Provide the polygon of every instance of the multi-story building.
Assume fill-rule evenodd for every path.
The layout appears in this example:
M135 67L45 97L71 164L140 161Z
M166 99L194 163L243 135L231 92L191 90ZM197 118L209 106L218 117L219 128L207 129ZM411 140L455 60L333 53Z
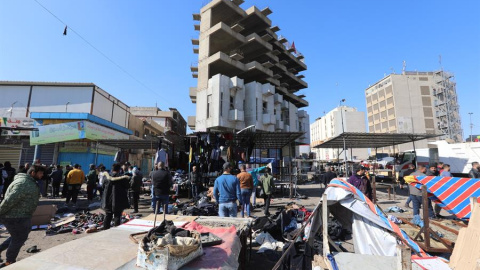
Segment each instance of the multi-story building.
M163 147L165 147L169 155L169 165L172 167L179 168L185 166L184 162L180 162L180 159L185 156L183 155L186 150L184 140L186 133L186 121L176 108L169 108L169 111L163 111L156 107L130 107L131 114L132 114L141 119L146 123L150 123L144 125L145 131L144 130L145 135L155 137L161 136L163 141ZM163 134L156 133L152 128L155 125L159 125L163 130Z
M413 133L444 134L437 139L450 139L456 142L462 142L461 120L457 100L456 85L452 74L443 71L429 72L406 72L400 74L390 74L365 90L369 131L373 133ZM393 149L392 147L383 149L384 152L402 151L414 148L412 144L403 144ZM426 139L415 143L416 148L427 148L429 143Z
M310 126L311 146L312 152L314 152L317 160L344 160L344 156L343 149L338 149L316 148L315 147L327 140L328 140L345 132L366 132L365 117L365 113L358 111L355 107L339 106L326 114L322 117L317 118ZM366 159L368 155L367 149L347 149L347 159ZM342 119L343 121L343 128L342 125Z
M203 7L198 15L194 13L195 29L199 31L199 38L192 40L194 53L198 54L198 66L191 66L193 77L197 79L197 87L190 88L190 98L196 105L196 116L188 118L189 127L197 132L214 131L228 131L239 130L252 125L258 130L274 132L279 131L294 132L302 130L308 132L308 115L305 111L297 109L308 106L305 96L295 94L308 86L299 73L307 69L303 55L297 51L293 43L289 43L286 38L276 35L280 28L273 25L268 16L272 11L268 8L261 10L253 6L244 11L240 6L243 0L213 0ZM305 135L301 140L306 140L309 135Z

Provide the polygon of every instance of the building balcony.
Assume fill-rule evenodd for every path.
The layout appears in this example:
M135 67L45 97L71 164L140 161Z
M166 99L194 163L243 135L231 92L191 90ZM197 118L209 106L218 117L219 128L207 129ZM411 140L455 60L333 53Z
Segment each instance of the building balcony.
M240 22L245 28L241 33L245 35L248 35L252 33L258 33L263 31L264 30L269 28L271 24L271 20L260 11L257 7L253 6L245 10L246 15L242 20L241 18Z
M306 111L302 110L299 110L298 113L298 118L306 118L307 115Z
M284 128L285 132L290 132L290 126L288 125L284 125Z
M276 125L275 129L278 130L283 130L284 128L284 122L280 120L276 120Z
M267 113L264 113L263 116L263 125L272 125L276 124L276 122L275 115Z
M194 26L194 30L196 31L200 31L200 25L199 24L195 24Z
M274 78L267 78L266 81L271 84L277 86L281 85L280 84L279 80L278 80Z
M188 123L187 123L189 128L193 130L195 130L196 122L196 116L188 116Z
M195 87L190 87L189 90L189 95L191 99L192 103L196 103L197 95L197 88Z
M283 102L283 96L279 94L275 94L274 97L274 103L277 104L282 104Z
M202 20L201 19L201 15L199 14L192 14L193 18L193 20L198 21Z
M211 40L215 40L218 42L210 42L209 48L210 56L220 51L223 52L229 52L234 50L238 48L246 41L244 36L240 34L235 31L229 26L223 22L219 22L203 33L201 34L206 36L210 36Z
M236 109L232 110L229 110L229 114L228 119L230 121L244 121L244 111Z
M282 105L281 103L281 108L284 109L289 109L289 102L287 100L283 100Z
M267 97L270 96L274 95L275 94L274 90L266 87L262 89L262 95Z

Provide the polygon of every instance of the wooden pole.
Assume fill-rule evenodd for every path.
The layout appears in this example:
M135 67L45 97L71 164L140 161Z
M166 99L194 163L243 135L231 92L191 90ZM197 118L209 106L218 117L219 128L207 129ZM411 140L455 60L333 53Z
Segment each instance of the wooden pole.
M409 247L407 246L401 245L397 245L397 270L410 270L412 269L411 260L411 251Z
M429 222L429 201L427 195L427 188L424 184L421 189L422 189L423 210L423 214L424 228L423 227L425 245L429 250L430 248L430 241Z

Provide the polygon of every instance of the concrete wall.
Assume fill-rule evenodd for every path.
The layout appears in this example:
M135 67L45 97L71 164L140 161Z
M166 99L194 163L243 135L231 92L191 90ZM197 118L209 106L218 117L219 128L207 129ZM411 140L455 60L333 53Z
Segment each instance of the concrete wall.
M4 86L2 85L0 88L0 94L3 98L0 98L0 113L2 117L21 118L28 117L27 113L28 99L29 101L30 86L12 86L8 85ZM12 103L16 103L13 106L12 110Z

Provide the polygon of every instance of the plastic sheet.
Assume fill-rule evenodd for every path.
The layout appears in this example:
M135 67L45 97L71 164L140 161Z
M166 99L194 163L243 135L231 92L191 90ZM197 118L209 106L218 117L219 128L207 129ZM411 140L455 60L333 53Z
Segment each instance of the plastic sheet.
M236 228L233 226L227 228L223 227L212 228L203 226L194 221L184 226L185 229L190 230L195 230L201 233L210 232L223 240L222 244L215 246L203 248L205 254L181 268L185 270L190 269L238 269L239 265L238 260L241 248L241 244L239 238L236 234Z

